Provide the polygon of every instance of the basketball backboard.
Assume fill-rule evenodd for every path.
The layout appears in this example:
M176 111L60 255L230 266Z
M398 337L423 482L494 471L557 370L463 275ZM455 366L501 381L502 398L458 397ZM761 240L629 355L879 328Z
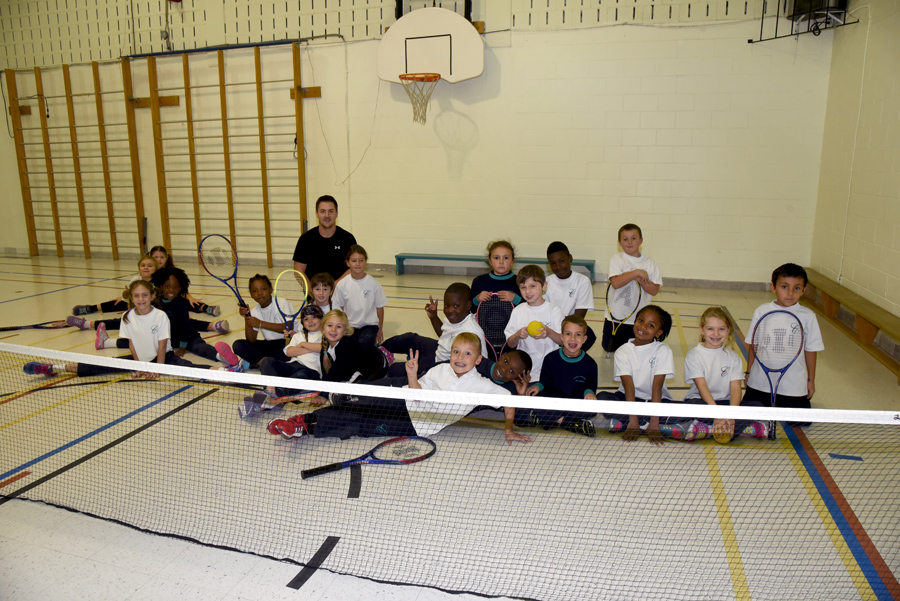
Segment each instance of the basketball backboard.
M444 80L453 83L480 76L484 69L484 42L471 22L454 12L442 8L430 7L411 11L391 25L378 45L377 68L379 78L386 81L400 83L399 75L409 73L439 73Z

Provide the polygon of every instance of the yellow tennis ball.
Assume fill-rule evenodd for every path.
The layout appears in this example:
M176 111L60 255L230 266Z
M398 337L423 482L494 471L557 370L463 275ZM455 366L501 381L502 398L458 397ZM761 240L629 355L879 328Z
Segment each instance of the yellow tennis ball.
M717 432L713 434L714 441L720 444L727 444L731 441L732 435L726 431L722 432Z
M541 331L542 331L544 327L542 323L538 321L533 321L528 324L527 329L529 335L533 337L539 335Z

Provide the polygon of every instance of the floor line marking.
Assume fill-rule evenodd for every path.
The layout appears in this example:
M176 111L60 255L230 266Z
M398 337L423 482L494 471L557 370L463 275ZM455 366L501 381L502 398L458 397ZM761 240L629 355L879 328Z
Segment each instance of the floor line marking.
M688 347L685 335L679 310L674 308L674 318L680 344L682 351L682 356L686 356L688 352Z
M176 414L212 394L219 389L213 389L194 398L137 428L89 453L21 488L8 495L0 497L0 505L20 496L26 492L63 473L68 471L146 430L158 423ZM164 399L160 399L141 409L131 414L134 414L158 403ZM186 386L181 390L186 390L192 386ZM129 418L125 416L116 422ZM176 391L173 395L180 391Z
M334 549L341 537L329 536L305 566L287 585L287 587L297 590L306 583L324 562Z
M12 477L2 481L0 481L0 488L5 487L33 473L29 471L24 471Z
M802 430L787 426L784 431L789 442L793 447L832 520L839 530L846 545L875 596L882 601L895 600L900 598L900 586L840 490ZM849 555L844 562L849 561Z
M41 386L35 387L19 393L14 396L0 400L0 405L13 401L38 391L44 390L55 387L59 383L69 380L75 377L75 374L69 376L57 379L56 379ZM1 431L5 426L0 426Z
M187 385L154 401L153 401L106 424L61 446L0 475L0 481L65 450L74 446L148 409L193 387L192 385Z
M750 601L751 597L738 541L728 503L727 495L716 456L716 446L704 445L703 449L705 455L720 527L734 592L737 601Z
M121 378L113 381L101 383L97 388L93 388L76 395L69 397L40 409L10 422L0 425L0 431L18 424L24 421L68 403L86 395L91 394L97 390L121 381Z

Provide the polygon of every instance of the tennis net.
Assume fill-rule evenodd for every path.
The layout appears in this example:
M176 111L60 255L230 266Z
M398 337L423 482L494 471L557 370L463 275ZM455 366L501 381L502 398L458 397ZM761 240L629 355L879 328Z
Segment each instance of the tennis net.
M900 433L894 413L659 405L426 391L361 384L330 384L141 363L156 379L132 379L135 362L0 344L0 504L14 497L42 501L158 533L304 564L330 543L322 569L383 581L485 595L527 599L879 599L900 598L895 575L900 564L900 460ZM668 435L700 432L705 421L736 418L746 433L723 445L708 439L652 445L646 435L626 444L621 433L610 433L610 415L661 415ZM362 465L303 479L303 471L359 457L411 424L435 443L435 454L409 465ZM276 409L263 392L268 387L294 392L311 389L332 398L324 408L306 399ZM506 443L504 415L499 406L518 407L516 432L532 437L532 444ZM762 437L754 424L774 418L812 422L799 429L781 421L775 442ZM430 448L405 444L388 452L387 458L414 459ZM308 434L287 440L270 421L280 419L283 434L305 428ZM53 365L53 375L42 375L40 365ZM65 370L75 363L82 372L83 376Z

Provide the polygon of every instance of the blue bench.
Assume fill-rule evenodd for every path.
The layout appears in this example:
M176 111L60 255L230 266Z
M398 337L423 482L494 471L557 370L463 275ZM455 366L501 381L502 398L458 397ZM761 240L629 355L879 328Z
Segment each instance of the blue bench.
M422 253L402 253L395 255L396 265L396 275L403 275L405 272L405 260L444 261L479 262L487 268L486 258L482 256L464 255L436 254ZM590 282L595 282L595 260L573 260L571 265L584 267L589 273ZM536 264L543 267L547 265L546 257L540 258L528 258L516 257L516 265Z

